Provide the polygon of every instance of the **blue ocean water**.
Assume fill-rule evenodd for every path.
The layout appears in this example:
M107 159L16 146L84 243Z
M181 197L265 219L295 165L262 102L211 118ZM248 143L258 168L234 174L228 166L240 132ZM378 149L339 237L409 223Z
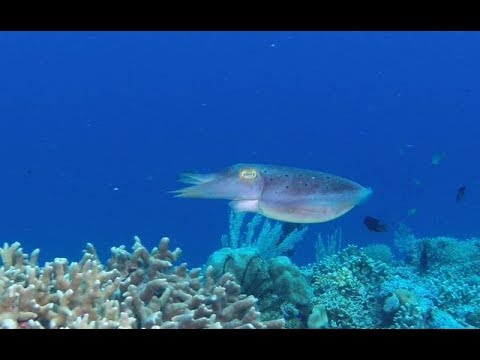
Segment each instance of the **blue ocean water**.
M173 245L183 248L183 259L193 266L203 265L211 253L221 247L220 236L228 230L229 209L226 201L173 198L168 192L183 186L176 181L180 171L212 172L239 162L281 164L334 173L373 188L374 194L368 201L335 221L311 226L304 241L297 246L294 261L300 264L314 260L314 242L318 232L328 233L341 226L345 243L393 243L393 232L377 233L367 231L362 220L367 214L393 224L403 221L419 236L449 235L459 237L479 236L480 184L478 158L480 101L480 33L474 32L1 32L0 37L0 153L1 175L0 240L11 243L19 240L26 251L41 247L41 262L62 256L77 261L86 242L93 243L101 255L107 257L111 246L132 245L135 234L149 247L156 246L161 236L170 236ZM461 185L466 185L465 200L456 202L456 192Z

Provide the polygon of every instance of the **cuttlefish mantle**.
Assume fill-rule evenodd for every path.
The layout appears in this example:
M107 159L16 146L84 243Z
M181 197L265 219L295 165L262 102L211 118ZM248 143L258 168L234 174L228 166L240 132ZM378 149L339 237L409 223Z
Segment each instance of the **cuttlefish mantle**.
M272 219L288 222L301 223L319 223L336 219L367 199L372 194L372 190L351 180L327 173L311 170L284 166L256 164L236 164L215 173L206 174L188 173L181 174L179 181L192 185L172 192L178 197L189 198L222 199L230 200L230 207L237 212L249 212L258 213Z

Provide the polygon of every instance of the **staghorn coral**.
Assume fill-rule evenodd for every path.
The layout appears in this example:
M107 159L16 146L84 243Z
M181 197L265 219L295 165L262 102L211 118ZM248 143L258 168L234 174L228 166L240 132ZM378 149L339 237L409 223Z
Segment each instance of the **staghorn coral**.
M185 263L173 267L182 252L178 248L173 251L168 250L169 238L163 237L159 245L150 252L142 245L139 238L135 237L133 252L129 253L124 246L112 249L112 256L105 265L101 264L92 243L88 245L80 262L69 263L67 259L58 258L42 267L37 266L38 250L28 257L17 243L11 245L5 244L0 254L3 265L0 269L0 328L248 328L277 328L285 326L283 318L262 322L256 307L257 298L240 293L241 289L229 272L214 281L211 266L202 275L200 269L188 270Z

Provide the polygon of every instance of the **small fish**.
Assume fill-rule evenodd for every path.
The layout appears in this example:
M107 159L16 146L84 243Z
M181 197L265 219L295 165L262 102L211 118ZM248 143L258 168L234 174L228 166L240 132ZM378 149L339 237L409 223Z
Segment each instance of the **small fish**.
M416 208L410 208L409 210L408 208L407 215L408 216L412 216L416 214L417 210Z
M459 202L463 200L465 195L466 187L467 186L464 185L460 186L457 192L456 199L457 202Z
M176 197L193 198L220 199L230 200L230 207L237 212L254 212L275 220L300 224L325 222L338 218L371 196L372 190L348 179L322 172L284 166L257 164L236 164L215 173L205 174L187 173L181 174L180 181L192 185L182 189L174 191Z
M366 216L364 219L364 223L367 228L371 231L376 232L384 232L388 231L388 226L379 219L370 216Z
M421 180L417 178L414 178L412 181L413 184L419 186L417 185L421 185Z
M403 144L399 146L398 150L401 155L403 155L406 151L406 150L414 147L414 145L410 144Z
M444 152L440 153L437 153L432 156L432 160L431 161L432 165L438 166L442 160L446 157L446 153Z

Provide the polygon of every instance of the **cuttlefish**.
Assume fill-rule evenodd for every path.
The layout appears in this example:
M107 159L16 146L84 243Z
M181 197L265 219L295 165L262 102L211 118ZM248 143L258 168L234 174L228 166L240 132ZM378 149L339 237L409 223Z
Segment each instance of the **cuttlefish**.
M179 190L175 190L176 197L189 198L223 199L231 200L229 204L235 212L254 212L275 220L296 223L319 223L328 221L338 218L369 197L373 190L348 179L323 172L284 166L256 164L236 164L218 172L206 174L192 173L181 173L179 181L192 185Z

